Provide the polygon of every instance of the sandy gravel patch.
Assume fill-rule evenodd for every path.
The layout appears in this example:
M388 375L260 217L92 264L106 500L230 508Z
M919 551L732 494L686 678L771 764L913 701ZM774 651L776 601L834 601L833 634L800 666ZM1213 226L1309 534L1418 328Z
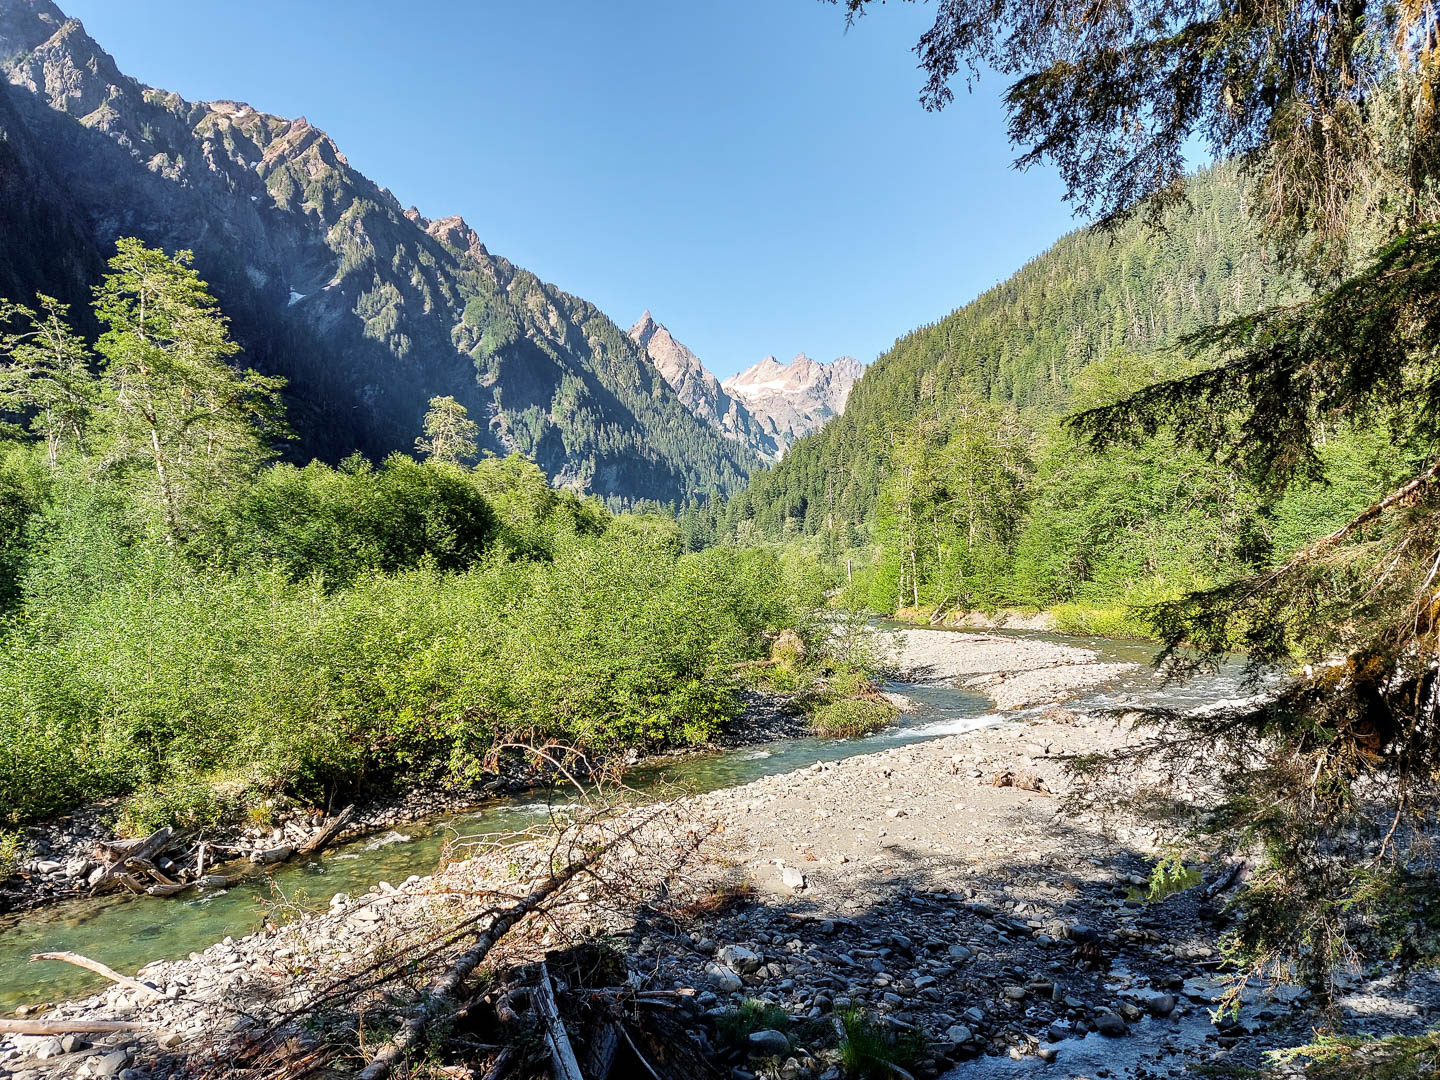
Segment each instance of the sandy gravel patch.
M912 629L899 632L899 667L904 681L972 689L991 697L1002 711L1062 702L1084 691L1102 686L1138 668L1134 663L1105 663L1093 649L1036 639L987 634Z

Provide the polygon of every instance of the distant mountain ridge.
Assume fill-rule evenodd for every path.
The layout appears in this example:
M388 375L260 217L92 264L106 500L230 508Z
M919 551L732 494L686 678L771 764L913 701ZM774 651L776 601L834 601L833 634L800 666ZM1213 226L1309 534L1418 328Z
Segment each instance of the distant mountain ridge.
M843 413L851 391L864 372L863 364L851 357L841 357L828 364L818 363L802 352L788 365L779 363L772 355L722 383L722 388L742 402L770 433L787 447L797 440L817 431L831 419Z
M117 238L133 234L152 246L193 249L245 352L241 362L289 379L288 412L300 438L295 456L337 460L357 449L374 458L412 447L429 397L452 394L481 422L486 450L525 452L557 483L625 502L647 499L678 503L703 492L736 490L760 459L745 446L694 415L631 339L597 308L489 252L460 217L428 219L352 168L334 141L307 120L272 117L238 101L193 102L125 76L108 54L49 0L0 0L0 281L1 295L25 302L41 289L71 302L83 323L90 290Z
M818 364L802 353L789 365L781 365L771 356L723 383L704 367L700 359L647 310L627 333L693 413L731 439L742 443L767 462L778 461L795 440L820 428L829 419L842 412L850 390L863 372L862 364L846 356L828 365Z

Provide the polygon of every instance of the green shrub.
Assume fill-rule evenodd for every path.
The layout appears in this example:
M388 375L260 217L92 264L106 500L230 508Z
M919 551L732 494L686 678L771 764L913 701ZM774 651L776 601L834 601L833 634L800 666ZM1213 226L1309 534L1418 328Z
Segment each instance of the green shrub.
M230 809L203 796L203 777L259 767L297 798L316 802L373 782L446 772L462 779L476 776L497 741L556 738L593 750L705 740L733 711L736 664L761 659L775 633L809 617L773 553L717 549L679 556L635 536L606 535L560 544L551 560L514 560L499 552L461 573L444 573L432 565L390 574L368 573L335 592L316 579L297 582L279 565L232 573L194 569L151 544L121 545L95 578L104 589L67 585L66 558L52 564L55 586L41 581L25 614L0 641L0 820L28 821L98 796L144 790L129 813L134 828L186 819L202 827Z
M789 1014L776 1005L751 998L742 1002L739 1008L726 1011L716 1017L716 1026L721 1046L729 1049L743 1051L747 1050L749 1035L760 1031L773 1030L789 1035L792 1024Z
M1097 607L1074 603L1065 603L1051 609L1058 630L1063 633L1084 636L1144 640L1154 640L1154 631L1149 621L1139 609L1124 607Z
M30 854L31 848L29 843L21 832L0 830L0 880L7 878L17 870L20 864Z
M890 1080L897 1075L895 1067L912 1070L925 1054L925 1041L918 1032L893 1033L885 1029L858 1005L837 1013L844 1031L840 1047L841 1063L847 1077L857 1080Z
M813 732L820 737L837 739L862 737L878 731L893 723L898 715L896 707L888 702L865 698L851 698L826 702L815 708L810 717L810 725Z

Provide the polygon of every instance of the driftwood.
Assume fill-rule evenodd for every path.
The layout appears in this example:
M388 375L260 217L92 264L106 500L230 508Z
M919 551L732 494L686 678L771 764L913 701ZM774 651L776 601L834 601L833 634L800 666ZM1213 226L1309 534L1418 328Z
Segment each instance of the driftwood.
M146 894L153 897L165 897L172 896L187 890L195 885L195 882L173 882L168 884L158 884L150 886L145 890Z
M553 984L545 962L540 965L539 982L533 994L537 1009L545 1023L545 1042L550 1051L555 1080L584 1080L556 1002Z
M513 1047L506 1047L483 1076L482 1080L501 1080L511 1069L516 1062L519 1052Z
M309 855L328 845L353 819L356 807L352 804L345 808L329 823L311 839L298 848L297 855Z
M536 910L575 876L598 860L600 852L570 865L563 873L552 877L521 900L498 913L473 946L459 957L444 975L436 980L425 999L414 1008L395 1035L378 1049L366 1067L357 1074L357 1080L383 1080L401 1059L407 1049L425 1030L432 1019L453 1007L455 996L473 971L505 934L517 923Z
M286 845L266 850L252 853L249 860L253 863L267 865L286 861L296 853L293 846Z
M120 854L120 858L103 872L91 885L91 892L93 896L119 882L138 892L144 890L135 882L122 880L128 876L125 872L131 868L130 864L138 860L148 860L164 851L169 845L173 837L173 830L168 827L159 830L133 847L128 847Z
M47 952L34 954L29 958L32 963L45 960L65 962L92 972L135 992L161 1000L165 996L155 988L123 975L102 963L72 952Z
M591 1039L584 1067L584 1075L591 1080L608 1080L611 1073L622 1036L619 1025L613 1021L598 1028Z
M1203 899L1210 900L1239 881L1248 870L1248 862L1244 859L1237 859L1231 863L1225 871L1210 884L1202 888L1201 895Z
M0 1018L0 1034L51 1036L55 1035L138 1031L147 1030L148 1025L134 1022L114 1021L59 1021L6 1019Z

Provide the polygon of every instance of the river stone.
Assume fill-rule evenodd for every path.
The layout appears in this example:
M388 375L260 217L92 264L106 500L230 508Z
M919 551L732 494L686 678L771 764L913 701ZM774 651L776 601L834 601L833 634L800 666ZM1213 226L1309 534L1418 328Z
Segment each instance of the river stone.
M772 1029L767 1029L749 1034L749 1051L751 1056L764 1057L775 1057L786 1053L789 1049L789 1041L783 1033Z
M130 1053L125 1050L118 1050L94 1058L87 1062L89 1075L98 1078L108 1078L117 1076L129 1063L131 1059Z
M946 1032L946 1039L950 1042L957 1044L963 1044L968 1042L974 1037L971 1029L963 1025L958 1024L950 1027Z
M727 967L712 962L706 965L705 971L711 985L721 993L733 993L739 991L743 985L741 978Z
M1094 1018L1095 1029L1103 1036L1112 1037L1120 1037L1128 1034L1128 1027L1123 1019L1119 1015L1109 1012L1100 1012Z
M1179 1003L1174 994L1157 994L1144 1003L1154 1017L1168 1017Z
M42 1061L61 1056L65 1052L60 1039L51 1037L40 1043L33 1051L33 1056Z
M758 969L763 962L763 958L754 951L739 945L727 945L717 952L716 957L719 961L734 971L745 973L751 973Z
M793 891L803 890L806 886L806 878L802 871L795 867L785 866L781 870L781 882L784 887Z

